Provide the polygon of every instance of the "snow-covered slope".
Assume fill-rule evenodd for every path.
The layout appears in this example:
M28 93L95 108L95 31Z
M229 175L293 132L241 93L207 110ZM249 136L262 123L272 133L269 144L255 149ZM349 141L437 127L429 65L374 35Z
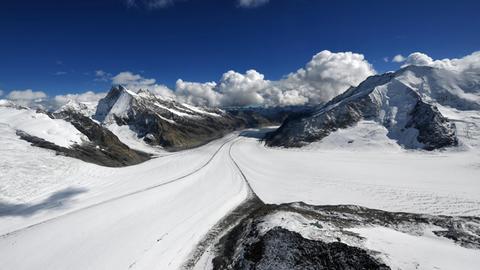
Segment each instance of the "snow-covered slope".
M102 123L107 127L112 126L111 130L121 137L119 126L126 126L137 134L138 139L142 140L151 145L156 145L171 149L186 148L199 145L212 139L217 138L234 129L239 124L238 121L221 110L217 109L197 108L192 106L179 103L173 100L165 99L157 97L146 90L141 90L137 93L127 89L122 86L114 86L104 99L100 100L94 118ZM138 147L138 144L132 144L131 147Z
M68 111L73 112L79 113L85 116L90 117L94 115L96 110L97 103L95 102L78 102L74 100L69 100L67 103L55 111L55 113L68 112Z
M16 131L22 131L28 134L45 140L53 143L59 146L68 148L73 145L88 141L88 138L68 122L61 119L52 119L46 114L29 109L16 106L12 102L3 101L0 104L0 124L5 125Z
M421 148L429 150L457 145L456 126L450 120L442 115L435 105L441 105L463 110L480 109L480 87L479 74L458 72L427 67L409 66L394 73L390 73L369 77L357 87L353 87L311 113L287 119L281 127L267 137L267 144L274 146L301 146L314 141L320 140L339 129L350 127L362 120L371 120L388 129L387 136L406 148Z
M150 159L150 155L142 152L130 149L127 145L123 144L112 132L96 123L90 118L82 114L81 110L71 107L51 113L40 111L35 111L31 109L18 106L10 102L2 102L0 106L0 124L4 125L9 132L35 146L51 150L57 154L77 158L85 161L107 166L125 166L139 163L144 161Z

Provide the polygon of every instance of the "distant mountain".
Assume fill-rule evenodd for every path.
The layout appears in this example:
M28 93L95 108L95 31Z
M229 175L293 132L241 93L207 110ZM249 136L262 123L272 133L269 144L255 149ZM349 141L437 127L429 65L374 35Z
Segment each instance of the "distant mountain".
M353 126L361 120L372 120L388 129L387 136L395 140L401 145L406 148L433 150L444 147L457 145L457 141L455 124L441 114L436 105L448 106L460 110L480 110L480 74L464 73L428 67L410 66L397 71L369 77L356 87L352 87L326 104L319 107L312 111L287 118L279 129L267 135L266 140L267 145L272 146L299 147L312 142L320 140L336 130Z
M97 103L95 102L78 102L74 100L69 100L66 104L62 106L54 112L57 113L65 112L69 111L78 113L87 117L91 117L95 114L96 110Z
M220 137L244 124L243 122L220 109L212 109L195 107L172 100L160 98L146 90L141 90L136 93L122 86L115 86L110 91L105 98L99 101L96 112L93 118L108 127L128 126L130 130L137 134L138 138L153 146L157 145L169 150L175 150L194 147Z
M281 124L288 116L294 115L300 113L304 113L313 109L313 107L309 106L305 106L300 105L296 106L274 107L233 107L225 108L226 111L233 116L241 120L245 123L246 127L252 128L256 127L273 126L277 126Z

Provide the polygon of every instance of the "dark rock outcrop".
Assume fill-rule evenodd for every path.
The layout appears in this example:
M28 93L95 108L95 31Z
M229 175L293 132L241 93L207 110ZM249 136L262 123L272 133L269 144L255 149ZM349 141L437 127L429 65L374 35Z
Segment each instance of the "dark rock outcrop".
M385 211L352 205L335 205L317 206L299 202L279 205L259 205L221 238L216 244L214 250L216 256L212 259L213 269L350 269L390 269L382 260L381 252L366 249L364 243L365 239L348 229L352 228L380 226L417 236L425 234L425 228L436 226L433 232L439 236L454 240L457 244L467 248L480 249L480 217L455 217ZM303 235L285 228L284 226L301 230ZM304 233L315 237L311 239L303 237Z
M420 131L416 139L424 145L424 149L428 150L432 150L448 146L453 146L458 144L457 138L455 135L455 124L451 122L440 113L436 107L427 104L419 100L410 115L412 116L406 126L408 128L412 127Z
M259 238L258 242L245 246L244 256L233 262L233 269L256 269L260 270L295 269L301 270L305 269L332 270L338 269L353 270L358 270L391 269L387 266L378 262L369 255L364 250L338 242L328 243L306 239L299 234L279 227L270 230L264 235ZM216 265L216 269L229 269L220 265Z
M168 150L179 150L198 146L215 139L219 138L243 125L243 122L218 109L196 108L179 103L173 100L161 99L149 92L140 90L137 94L121 86L114 86L104 99L100 100L94 118L107 126L113 122L120 126L127 125L142 139L149 144L161 146Z

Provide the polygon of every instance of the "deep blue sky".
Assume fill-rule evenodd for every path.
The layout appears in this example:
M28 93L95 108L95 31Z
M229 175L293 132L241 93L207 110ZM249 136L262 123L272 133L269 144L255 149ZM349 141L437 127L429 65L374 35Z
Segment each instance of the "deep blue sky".
M241 72L253 68L266 75L267 79L274 80L303 66L316 53L325 49L333 51L350 51L362 53L378 72L394 69L399 65L384 62L383 58L400 54L406 55L415 51L425 52L434 58L460 57L480 49L480 1L332 1L310 0L272 0L266 5L251 9L239 8L234 0L183 0L167 8L151 10L143 8L126 7L125 0L25 0L19 1L7 0L0 3L0 88L7 92L14 89L25 89L42 90L51 95L72 92L82 92L86 90L105 91L110 83L94 81L94 71L100 69L113 74L128 70L171 86L179 78L190 81L207 81L218 80L222 73L230 69ZM58 72L67 72L62 75L54 75Z

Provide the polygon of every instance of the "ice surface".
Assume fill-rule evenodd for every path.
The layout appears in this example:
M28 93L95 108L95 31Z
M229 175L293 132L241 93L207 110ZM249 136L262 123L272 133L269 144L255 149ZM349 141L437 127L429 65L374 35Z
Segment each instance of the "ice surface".
M395 146L386 136L383 128L371 122L365 121L354 127L335 132L320 142L301 149L268 148L254 138L244 138L232 148L233 155L251 183L254 190L266 203L283 203L301 201L314 205L337 204L355 204L376 209L422 213L454 215L480 215L480 151L476 148L465 150L454 149L443 151L426 152L422 151L407 151Z

